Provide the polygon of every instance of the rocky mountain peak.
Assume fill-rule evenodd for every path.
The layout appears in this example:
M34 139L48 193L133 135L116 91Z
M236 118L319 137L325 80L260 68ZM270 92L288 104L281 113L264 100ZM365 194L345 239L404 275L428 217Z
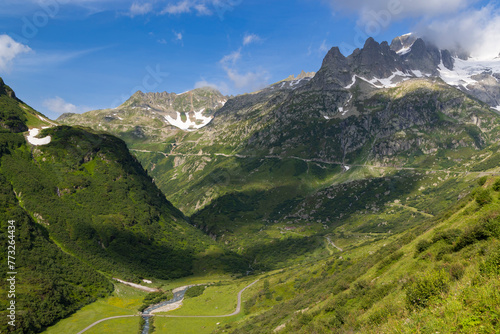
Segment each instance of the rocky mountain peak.
M421 38L417 38L410 48L407 52L401 53L401 56L405 63L410 69L414 70L418 70L422 72L434 75L438 75L438 67L441 62L441 51L435 46L433 44L427 43Z
M328 52L324 58L323 60L322 67L327 66L335 66L345 64L347 64L346 57L341 53L339 48L337 47L332 47Z
M300 79L308 78L309 76L309 78L314 76L315 74L315 72L305 72L303 69L301 72L295 79L299 80Z
M394 51L398 53L405 50L406 49L410 48L416 40L417 38L414 34L410 33L400 36L399 36L393 39L390 45L390 48Z
M468 53L458 47L451 50L441 50L435 45L424 38L420 38L413 34L408 34L394 38L390 45L386 42L378 43L374 38L367 38L363 48L354 50L352 54L346 57L335 47L331 48L323 60L322 67L310 83L312 89L349 89L360 80L376 89L393 87L404 81L424 77L437 77L469 94L487 103L494 108L500 110L500 59L496 58L486 62L470 58Z
M363 49L378 49L380 45L378 42L377 43L373 37L369 37L365 42Z
M384 42L380 44L370 37L365 43L363 49L354 51L347 59L350 66L355 74L358 74L368 79L379 78L385 78L391 76L396 71L404 71L404 69L397 54L392 50L390 48L387 42Z
M322 65L320 69L314 77L312 81L315 86L325 87L334 86L344 86L348 84L351 80L352 76L350 72L350 67L346 57L341 53L338 47L332 47L327 54L323 60Z

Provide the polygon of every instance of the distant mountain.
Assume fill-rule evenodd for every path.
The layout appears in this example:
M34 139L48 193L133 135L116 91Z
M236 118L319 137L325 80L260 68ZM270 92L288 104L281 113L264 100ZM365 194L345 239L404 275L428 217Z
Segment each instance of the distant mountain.
M295 77L293 74L291 75L285 79L278 82L274 84L269 85L268 87L264 88L264 90L269 90L292 89L296 89L303 85L312 79L316 73L314 72L309 72L301 71L301 73Z
M173 93L144 93L139 91L134 94L125 102L117 108L91 111L83 114L63 114L57 120L62 124L78 124L92 127L93 129L107 131L123 138L140 141L148 140L153 141L161 141L180 130L191 131L204 127L212 120L214 113L226 103L228 98L215 89L208 87L203 87L179 94Z
M377 43L373 38L369 38L362 49L356 49L349 57L344 57L337 48L332 48L326 56L320 73L322 85L328 82L327 78L338 86L348 89L360 81L367 83L374 88L391 88L404 81L414 78L436 77L440 78L448 84L458 88L467 94L471 95L488 104L493 108L500 110L500 58L488 59L480 59L472 58L462 50L440 50L434 45L412 35L408 34L394 39L389 47L388 42Z

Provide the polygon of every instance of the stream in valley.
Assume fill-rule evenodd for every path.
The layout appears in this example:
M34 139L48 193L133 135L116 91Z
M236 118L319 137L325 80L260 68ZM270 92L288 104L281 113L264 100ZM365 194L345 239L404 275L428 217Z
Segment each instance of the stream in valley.
M147 334L149 333L150 323L150 319L152 316L151 312L157 309L166 305L171 304L178 302L183 299L185 293L189 287L190 286L187 286L182 289L174 292L173 293L173 298L154 305L150 306L147 308L142 312L142 316L145 321L141 334Z

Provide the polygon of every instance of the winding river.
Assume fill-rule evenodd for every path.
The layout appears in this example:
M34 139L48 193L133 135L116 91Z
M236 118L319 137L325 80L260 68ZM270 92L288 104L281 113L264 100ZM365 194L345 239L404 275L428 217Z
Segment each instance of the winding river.
M169 300L161 302L161 303L150 306L147 308L142 312L142 316L145 321L141 334L147 334L149 333L150 323L150 317L152 316L151 312L157 309L166 305L175 303L181 301L183 298L185 293L189 287L190 286L186 286L179 290L174 290L173 293L173 298Z

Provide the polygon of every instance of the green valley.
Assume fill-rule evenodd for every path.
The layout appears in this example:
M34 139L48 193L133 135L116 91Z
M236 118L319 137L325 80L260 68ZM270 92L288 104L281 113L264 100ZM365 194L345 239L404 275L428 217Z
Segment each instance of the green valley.
M500 272L500 114L482 88L451 84L447 74L461 59L420 39L401 36L390 44L369 38L363 47L345 58L337 47L329 50L318 72L293 76L251 93L229 97L208 86L181 93L135 93L121 106L79 114L64 114L54 122L24 104L2 81L0 87L0 183L2 191L2 241L8 245L8 220L18 223L19 327L1 327L14 333L119 333L401 333L497 333L500 314L499 276ZM472 79L495 84L492 70ZM5 296L9 285L3 279L2 292ZM3 316L9 301L2 300Z

